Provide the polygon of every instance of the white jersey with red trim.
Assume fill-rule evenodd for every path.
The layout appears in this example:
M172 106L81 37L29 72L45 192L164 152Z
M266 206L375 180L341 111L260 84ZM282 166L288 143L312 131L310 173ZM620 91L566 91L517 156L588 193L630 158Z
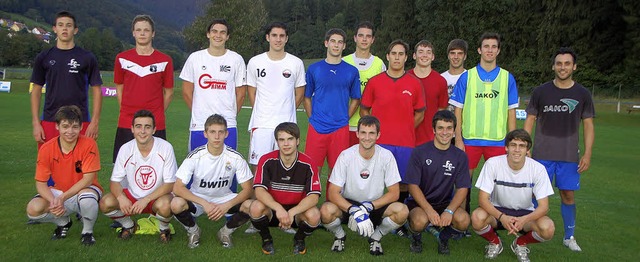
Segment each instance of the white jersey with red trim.
M266 53L252 57L247 66L247 85L256 88L256 96L248 129L259 128L274 128L279 124L283 122L292 122L296 123L296 111L295 88L306 86L305 70L302 60L295 56L287 53L283 59L277 61L271 60Z
M188 58L180 74L180 78L184 81L192 82L194 85L191 120L190 125L190 131L200 131L204 130L204 124L207 118L213 114L221 114L227 121L227 126L231 128L238 126L236 118L237 114L236 89L245 85L246 68L242 57L236 52L229 50L222 56L211 56L206 48L192 53Z
M176 160L172 146L169 142L154 136L153 147L150 152L145 158L140 152L135 139L124 144L119 150L110 180L113 182L118 182L122 184L123 188L127 188L134 198L140 199L152 193L158 188L166 183L174 183L176 179L175 175L177 168Z

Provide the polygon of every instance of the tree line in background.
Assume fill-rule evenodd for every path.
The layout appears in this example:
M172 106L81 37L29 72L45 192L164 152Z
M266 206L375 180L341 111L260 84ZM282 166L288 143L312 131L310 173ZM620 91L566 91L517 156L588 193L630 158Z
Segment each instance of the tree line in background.
M77 38L78 45L87 48L97 55L101 70L112 70L116 53L132 47L133 41L130 31L130 21L136 14L147 13L153 16L157 24L154 46L173 57L176 69L181 67L189 53L207 46L206 27L212 18L225 18L234 26L227 46L241 54L246 60L269 49L264 37L263 25L275 21L287 22L290 30L287 51L304 59L323 58L326 50L322 40L327 29L336 27L344 29L348 34L346 54L353 52L355 48L352 38L356 24L367 19L376 25L376 41L373 46L373 53L384 58L387 44L397 38L404 39L412 46L422 38L434 43L436 57L433 66L439 73L447 69L446 48L449 41L455 38L465 39L470 47L466 64L467 69L478 63L477 40L482 33L490 31L500 33L503 38L498 64L514 74L523 93L529 93L530 89L553 78L551 55L559 46L571 46L579 55L576 79L587 87L598 86L601 95L617 95L618 86L622 84L624 97L640 95L640 78L634 77L640 70L640 1L626 0L496 0L492 1L466 0L460 1L428 0L213 0L205 5L202 0L185 0L185 6L194 1L199 5L180 12L180 21L187 20L184 15L202 9L191 25L184 27L169 23L173 17L141 4L142 0L92 1L23 0L0 0L4 11L16 12L52 24L52 16L59 10L66 9L76 14L80 28ZM31 35L24 33L12 38L0 33L0 66L28 66L40 50L49 46L44 43L30 40ZM177 10L177 6L173 3L171 8ZM408 66L414 65L411 58ZM167 1L161 0L159 6Z

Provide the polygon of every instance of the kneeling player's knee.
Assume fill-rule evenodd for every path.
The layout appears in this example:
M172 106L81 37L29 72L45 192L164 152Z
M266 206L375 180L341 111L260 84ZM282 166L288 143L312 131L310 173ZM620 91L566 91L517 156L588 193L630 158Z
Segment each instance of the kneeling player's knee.
M317 226L320 222L320 212L318 208L317 207L313 207L304 212L305 221L311 226Z
M467 229L470 223L470 218L467 212L461 209L457 209L459 210L454 213L453 221L454 223L457 227L455 228L459 228Z
M264 215L266 211L266 207L263 203L258 200L256 200L251 203L250 211L249 215L253 218L258 218Z
M186 200L183 200L185 199L178 197L176 197L172 199L170 204L171 210L172 213L177 214L182 212L186 210L188 207Z
M47 211L48 203L49 202L39 197L36 198L33 198L28 204L26 210L28 216L34 217L39 216L43 214Z
M488 213L483 209L481 208L477 208L472 212L471 219L472 226L475 230L479 230L483 228L488 224L486 221L488 217Z
M393 202L388 208L391 212L392 213L388 216L396 223L403 223L407 220L409 213L408 207L405 205L399 202Z
M538 234L545 240L549 240L553 238L555 231L555 226L553 222L550 218L546 217L542 217L537 223L539 230Z
M107 213L112 211L119 207L119 204L117 200L113 194L109 193L108 192L99 202L99 207L101 212L103 213Z
M340 211L336 205L330 202L326 202L321 206L320 211L321 219L323 223L327 224L331 222L337 218L339 213L341 213L337 211Z

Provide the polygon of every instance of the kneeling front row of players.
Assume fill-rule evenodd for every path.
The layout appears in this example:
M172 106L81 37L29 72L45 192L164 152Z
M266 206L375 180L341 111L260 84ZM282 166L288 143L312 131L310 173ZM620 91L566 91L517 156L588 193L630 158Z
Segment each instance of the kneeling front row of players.
M439 254L449 254L448 240L462 234L471 224L476 233L488 240L485 257L494 258L502 252L502 243L494 229L506 229L510 234L521 235L510 245L520 261L527 261L529 251L526 245L552 239L554 232L554 222L547 216L549 195L553 192L544 167L526 155L532 144L530 136L521 128L506 135L505 149L508 154L488 159L475 186L479 188L479 207L470 215L461 206L471 185L466 154L451 144L456 129L456 117L449 111L437 111L432 121L435 139L414 149L409 160L406 177L401 179L395 159L390 151L376 144L380 134L380 122L374 116L364 116L358 121L357 132L358 144L346 149L339 155L329 180L328 201L317 207L321 191L319 175L308 156L298 151L300 131L295 123L283 122L275 128L274 135L279 149L260 158L254 178L243 156L223 143L228 134L226 119L218 114L206 119L204 135L208 143L193 150L178 169L172 145L153 135L156 127L153 114L145 110L136 111L131 129L135 139L123 145L118 154L110 181L110 193L102 195L103 190L96 179L100 167L99 153L95 141L79 135L82 119L79 108L65 105L56 113L56 124L61 136L44 144L39 152L36 173L36 186L38 193L27 205L28 218L41 222L51 222L57 224L52 239L64 238L72 224L70 213L78 213L83 225L81 242L86 245L94 244L93 228L99 210L122 225L118 237L128 240L138 227L130 216L143 213L156 214L162 243L171 240L169 223L173 215L186 229L189 248L198 247L201 233L195 218L205 214L211 221L226 218L226 223L216 234L223 247L233 247L232 234L238 227L250 221L262 238L262 253L273 254L276 249L268 227L296 228L293 250L297 255L306 253L305 239L321 224L335 237L330 250L338 252L345 250L346 234L342 224L369 240L371 255L382 255L381 237L406 224L411 238L410 251L417 253L422 251L421 233L429 224L442 229L437 238ZM398 202L400 181L409 185L410 196L405 203ZM235 177L242 189L239 193L233 193L230 187ZM531 200L533 194L539 204L535 208Z

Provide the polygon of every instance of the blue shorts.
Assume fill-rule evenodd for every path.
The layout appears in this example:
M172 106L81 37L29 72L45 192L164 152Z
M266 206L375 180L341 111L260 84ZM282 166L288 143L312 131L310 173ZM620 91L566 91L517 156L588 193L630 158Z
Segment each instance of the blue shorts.
M545 166L551 182L553 185L554 178L555 176L555 186L561 190L570 190L574 191L580 189L580 175L577 170L578 170L578 163L572 162L556 161L540 160L536 160Z
M380 144L380 146L392 152L393 155L396 161L401 178L404 180L410 157L413 150L413 148L408 147L388 145L384 144ZM401 183L405 183L403 182L401 181Z
M189 152L194 150L196 148L207 143L207 139L205 138L203 132L205 131L190 131L189 146ZM224 141L225 145L229 146L235 150L237 149L237 128L233 127L235 128L228 128L228 132L229 132L228 136Z

